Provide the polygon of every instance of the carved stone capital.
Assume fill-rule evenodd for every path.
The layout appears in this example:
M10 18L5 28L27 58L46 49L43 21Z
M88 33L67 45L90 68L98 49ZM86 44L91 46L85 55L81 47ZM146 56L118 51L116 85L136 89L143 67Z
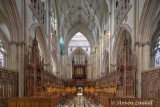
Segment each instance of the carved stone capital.
M139 46L139 41L136 41L134 44L135 46Z
M150 41L142 42L136 41L134 44L134 45L139 47L143 47L147 45L151 46L150 45Z
M25 42L23 41L20 42L14 41L13 40L9 43L12 45L21 46L25 45Z
M13 40L9 43L12 45L17 45L17 42Z
M143 43L141 42L139 42L138 46L141 47L143 47Z
M147 42L143 42L143 47L147 45L151 46L150 45L150 41L145 41Z

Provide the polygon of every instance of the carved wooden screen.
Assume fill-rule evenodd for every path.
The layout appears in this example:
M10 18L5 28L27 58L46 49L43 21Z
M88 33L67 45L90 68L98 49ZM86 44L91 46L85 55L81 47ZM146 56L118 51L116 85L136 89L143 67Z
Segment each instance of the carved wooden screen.
M41 58L39 52L38 45L38 41L36 40L36 36L34 40L33 41L33 43L31 48L31 52L29 52L28 59L25 60L27 60L26 63L25 78L26 81L25 88L26 86L25 90L26 96L30 97L31 96L42 96L43 94L44 89L43 86L44 86L43 81L43 76L42 78L44 71L44 64L43 62L45 61L41 60Z
M13 71L8 70L0 67L0 97L18 97L18 73Z
M135 77L134 61L134 57L131 51L131 41L127 39L129 38L126 37L126 34L123 41L122 40L123 44L122 42L123 45L121 46L119 54L117 63L118 67L118 69L117 69L119 73L118 81L117 83L119 84L117 84L119 88L116 89L120 89L116 91L119 93L121 93L121 95L116 95L121 97L128 96L135 96L135 85L134 87L135 83L134 85ZM122 88L119 87L124 87Z
M156 98L160 99L160 70L159 68L157 69L153 69L146 71L143 73L142 74L142 97L145 98Z

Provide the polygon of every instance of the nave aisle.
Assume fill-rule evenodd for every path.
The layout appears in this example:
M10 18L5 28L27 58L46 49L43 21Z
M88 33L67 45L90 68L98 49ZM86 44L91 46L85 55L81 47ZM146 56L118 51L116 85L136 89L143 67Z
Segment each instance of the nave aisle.
M83 96L78 96L76 97L72 100L70 100L66 101L66 103L62 105L61 103L60 107L103 107L103 106L95 104L96 103L92 103L87 99Z

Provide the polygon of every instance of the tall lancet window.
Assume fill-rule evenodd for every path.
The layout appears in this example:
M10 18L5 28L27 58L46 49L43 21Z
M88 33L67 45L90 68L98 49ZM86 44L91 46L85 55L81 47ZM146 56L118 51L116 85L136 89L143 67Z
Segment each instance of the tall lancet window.
M64 41L63 37L60 37L60 48L61 52L60 50L61 54L62 55L63 55L64 45Z
M160 64L160 37L158 37L158 38L155 45L153 52L155 56L155 66L159 66Z
M0 66L4 66L5 60L5 51L3 43L1 39L0 40Z

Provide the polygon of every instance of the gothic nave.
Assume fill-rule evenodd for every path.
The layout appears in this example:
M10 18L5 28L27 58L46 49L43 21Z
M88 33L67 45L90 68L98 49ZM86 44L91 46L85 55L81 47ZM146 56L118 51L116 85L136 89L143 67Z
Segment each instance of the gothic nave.
M159 107L160 103L160 0L0 0L0 107Z

